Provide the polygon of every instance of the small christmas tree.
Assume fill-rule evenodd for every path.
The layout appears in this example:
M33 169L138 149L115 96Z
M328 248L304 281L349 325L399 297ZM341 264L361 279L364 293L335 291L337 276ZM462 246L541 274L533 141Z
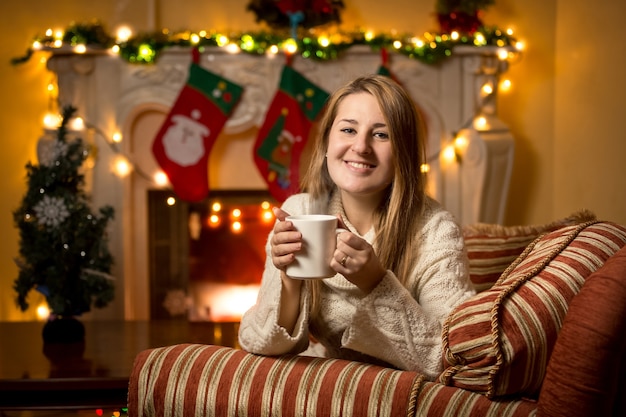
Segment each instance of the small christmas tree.
M106 306L114 297L114 287L110 271L113 259L108 249L106 230L108 222L113 218L114 210L109 206L101 207L98 215L92 212L84 189L85 179L80 169L90 151L81 138L68 138L68 122L77 110L70 106L64 109L60 128L56 132L56 137L49 144L48 155L40 160L38 165L29 162L26 166L27 174L27 190L20 206L13 214L15 225L19 228L20 240L19 256L16 260L20 272L14 284L17 304L23 312L28 309L27 295L33 288L45 295L50 311L54 316L67 317L79 315L90 310L92 305L98 308Z

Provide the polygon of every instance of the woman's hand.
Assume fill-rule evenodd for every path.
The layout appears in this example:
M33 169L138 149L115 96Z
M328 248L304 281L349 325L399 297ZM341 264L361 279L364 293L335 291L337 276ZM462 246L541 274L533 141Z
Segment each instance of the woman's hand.
M278 221L276 223L273 230L273 235L270 242L272 262L277 269L281 270L282 287L279 314L277 320L279 325L285 328L290 335L293 331L300 311L300 293L302 281L289 278L285 272L285 267L295 260L295 252L301 249L302 245L302 236L300 232L296 230L292 223L285 220L290 214L279 208L274 207L273 212Z
M284 272L287 265L294 261L295 257L295 252L299 251L302 247L302 234L294 227L292 223L285 220L290 214L279 208L274 207L273 212L278 221L274 226L272 238L270 242L271 246L271 255L274 266Z
M385 275L386 271L380 262L372 246L365 240L346 230L337 235L337 247L331 261L331 267L362 290L365 294L369 294L380 282ZM341 227L345 227L340 220Z

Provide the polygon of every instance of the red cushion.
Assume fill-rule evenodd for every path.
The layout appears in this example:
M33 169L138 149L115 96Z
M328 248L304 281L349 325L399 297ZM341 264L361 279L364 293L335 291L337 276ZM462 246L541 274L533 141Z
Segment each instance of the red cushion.
M538 415L557 417L564 416L591 417L609 415L625 415L616 413L613 409L614 401L623 397L625 393L615 394L621 375L623 379L626 349L626 247L607 261L605 265L588 278L579 294L573 299L554 348L546 373L538 405Z

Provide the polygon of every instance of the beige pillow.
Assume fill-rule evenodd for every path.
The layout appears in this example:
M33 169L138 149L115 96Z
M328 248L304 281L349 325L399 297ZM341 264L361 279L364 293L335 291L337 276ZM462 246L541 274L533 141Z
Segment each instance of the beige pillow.
M565 226L578 224L596 219L595 215L587 210L583 210L563 219L543 225L531 226L505 226L481 223L462 227L469 260L469 269L470 279L478 293L491 287L505 270L524 250L529 244L542 234L553 231Z

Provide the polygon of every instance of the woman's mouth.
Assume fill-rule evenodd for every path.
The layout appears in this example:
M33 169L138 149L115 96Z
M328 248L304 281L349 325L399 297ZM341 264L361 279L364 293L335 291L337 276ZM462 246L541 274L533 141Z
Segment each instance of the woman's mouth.
M346 161L347 164L355 168L360 169L368 169L376 167L374 166L376 165L372 165L361 162L350 161Z

